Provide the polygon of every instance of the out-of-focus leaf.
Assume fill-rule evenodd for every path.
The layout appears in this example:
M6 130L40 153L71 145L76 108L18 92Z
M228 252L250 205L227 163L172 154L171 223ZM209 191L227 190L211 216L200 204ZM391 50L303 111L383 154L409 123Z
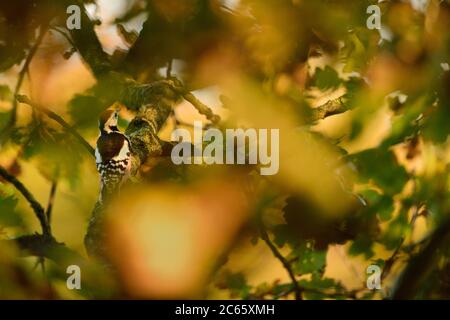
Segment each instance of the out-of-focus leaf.
M0 100L10 100L12 97L12 92L9 87L10 86L4 85L0 85Z
M216 266L216 262L222 258L223 254L248 218L247 206L242 203L242 191L235 183L235 178L228 184L229 175L220 179L214 178L214 182L208 183L203 182L200 186L188 185L179 186L175 185L143 188L142 185L127 192L123 188L121 194L110 207L108 222L108 256L118 269L128 292L134 296L149 297L153 296L164 297L192 297L201 293L211 273ZM242 277L235 279L237 286L243 285ZM193 257L196 261L193 269Z
M16 210L16 206L18 201L14 195L10 195L4 194L3 189L1 184L0 187L0 225L7 226L23 226L23 221L20 215Z
M287 205L284 210L287 227L281 226L277 227L276 232L276 240L280 243L287 241L294 247L298 246L299 241L308 240L313 240L314 244L315 250L325 250L329 244L344 244L347 240L354 239L358 233L372 233L372 229L377 227L372 218L364 216L361 211L361 203L356 197L352 197L353 205L346 214L341 217L331 218L327 218L320 214L320 208L314 206L314 203L305 198L298 197L291 197L287 199ZM284 229L286 235L278 235Z
M97 127L99 116L104 109L104 107L99 99L93 96L76 95L70 102L68 107L69 109L69 113L75 126L86 129L87 128L92 128Z
M355 256L362 254L364 255L365 259L369 259L374 256L374 252L372 248L373 241L368 236L364 235L361 235L355 239L352 243L349 249L349 254Z
M348 72L359 71L365 66L366 60L366 49L363 43L356 33L352 33L349 37L345 47L345 51L346 63L344 67L344 72Z
M0 129L2 129L8 122L11 116L11 113L9 112L0 112Z

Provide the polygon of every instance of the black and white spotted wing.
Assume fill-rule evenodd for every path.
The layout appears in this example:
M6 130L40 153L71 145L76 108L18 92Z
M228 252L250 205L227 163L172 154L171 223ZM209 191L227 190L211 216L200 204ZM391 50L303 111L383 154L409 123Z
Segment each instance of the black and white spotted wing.
M97 147L95 152L97 169L100 175L102 190L102 194L106 193L110 194L115 191L118 186L126 179L129 173L131 163L130 156L130 145L126 136L119 132L112 132L101 134L97 141Z

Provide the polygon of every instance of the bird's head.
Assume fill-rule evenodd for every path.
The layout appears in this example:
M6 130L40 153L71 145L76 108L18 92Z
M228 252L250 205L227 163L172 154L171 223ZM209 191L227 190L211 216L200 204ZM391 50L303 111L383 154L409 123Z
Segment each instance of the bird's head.
M117 126L118 122L118 118L120 109L120 105L116 102L113 106L107 109L100 115L99 122L99 128L101 132L106 132L119 131Z

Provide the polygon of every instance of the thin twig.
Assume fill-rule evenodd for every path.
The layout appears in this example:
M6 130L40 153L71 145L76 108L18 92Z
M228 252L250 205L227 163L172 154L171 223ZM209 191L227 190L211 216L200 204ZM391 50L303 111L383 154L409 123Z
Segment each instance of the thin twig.
M74 129L68 124L65 120L55 113L40 105L31 101L27 96L23 95L17 95L16 98L19 102L27 104L36 109L42 112L50 118L60 124L66 131L74 136L86 149L94 157L94 148Z
M0 245L4 243L15 244L20 250L20 255L23 257L29 257L33 256L40 257L44 257L66 267L71 264L77 264L81 266L87 264L87 262L81 255L67 247L62 243L57 242L54 238L45 236L38 234L34 234L30 235L24 235L17 238L5 240L0 240Z
M15 98L16 95L19 94L26 72L27 73L30 64L47 31L48 27L46 26L41 26L40 32L34 44L31 48L23 66L19 73L18 80L14 92L12 103L12 114L10 119L9 126L13 126L15 124L17 116L17 110L18 104Z
M57 187L57 182L55 179L52 183L48 201L47 208L45 213L46 213L47 220L50 225L51 222L51 215L53 207L54 201L55 196Z
M0 166L0 176L4 179L12 184L25 198L29 203L36 215L39 221L44 235L47 236L51 236L51 229L46 217L43 207L40 204L25 186L17 179L12 175L7 172L4 168Z
M32 269L32 271L36 270L39 265L41 268L42 273L45 275L46 271L45 266L45 260L43 256L38 256L34 265Z
M271 250L273 254L282 264L288 273L293 285L293 288L296 300L302 300L301 294L302 290L298 283L294 273L289 263L286 259L279 251L276 247L271 241L267 233L267 232L263 226L261 226L260 229L260 234L261 238L268 246Z
M171 58L168 62L166 73L166 78L170 78L171 77L171 73L172 69L173 61Z

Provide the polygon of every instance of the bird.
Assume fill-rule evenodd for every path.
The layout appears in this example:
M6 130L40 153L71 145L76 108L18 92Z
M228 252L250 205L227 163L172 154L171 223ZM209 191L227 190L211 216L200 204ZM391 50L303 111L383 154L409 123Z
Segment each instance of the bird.
M127 136L118 129L118 120L120 108L119 104L115 103L113 107L109 108L102 112L99 118L99 127L100 133L96 143L95 154L97 170L100 176L100 190L99 201L102 203L119 190L121 186L129 177L131 169L131 143Z

